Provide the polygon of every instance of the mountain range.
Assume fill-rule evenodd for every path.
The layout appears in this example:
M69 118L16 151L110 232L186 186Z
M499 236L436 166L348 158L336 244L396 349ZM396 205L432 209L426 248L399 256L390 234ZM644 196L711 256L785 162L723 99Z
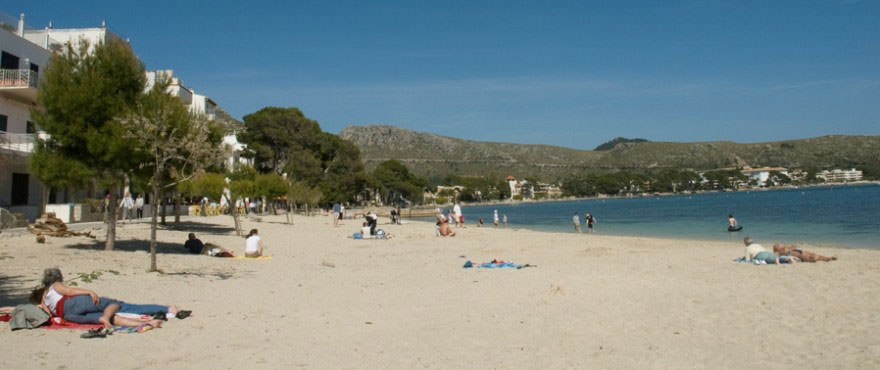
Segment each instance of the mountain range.
M556 146L475 141L449 137L384 125L348 126L339 135L357 145L368 171L387 159L395 159L403 163L417 175L433 178L441 178L451 174L462 176L501 176L530 177L553 181L573 172L617 171L649 171L663 169L707 170L724 168L761 167L766 166L807 169L856 168L864 169L867 177L880 167L880 136L855 136L833 135L805 139L755 143L737 143L726 141L702 142L684 142L620 141L607 145L601 150L581 150Z

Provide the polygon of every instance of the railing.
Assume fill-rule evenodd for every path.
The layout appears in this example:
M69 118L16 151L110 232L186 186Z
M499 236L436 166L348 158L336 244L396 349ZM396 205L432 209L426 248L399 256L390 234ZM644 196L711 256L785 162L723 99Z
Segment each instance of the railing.
M2 149L14 151L31 153L34 149L35 134L17 134L4 132L0 131L0 149Z
M0 88L16 87L17 88L25 87L36 88L38 80L38 73L29 69L0 69Z

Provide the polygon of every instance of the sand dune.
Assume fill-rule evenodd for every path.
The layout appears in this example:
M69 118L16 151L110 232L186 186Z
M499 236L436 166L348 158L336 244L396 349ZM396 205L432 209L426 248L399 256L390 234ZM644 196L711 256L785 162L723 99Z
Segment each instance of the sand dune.
M104 295L136 303L173 303L195 312L191 319L170 321L164 328L140 334L118 334L105 339L80 339L77 331L30 330L12 332L0 324L0 339L4 348L0 368L317 368L443 368L635 368L880 368L880 320L875 312L880 303L880 250L809 248L817 252L841 257L836 262L785 266L754 266L730 262L742 254L741 243L544 233L522 230L467 227L454 238L435 238L432 224L379 225L394 236L386 241L349 239L360 223L351 220L335 229L326 217L297 217L294 225L285 225L281 216L245 222L245 228L259 228L273 258L261 261L224 259L184 254L180 246L189 230L194 228L203 241L226 245L242 255L245 242L231 233L231 217L186 218L187 230L161 230L159 265L164 273L146 273L148 224L121 225L118 251L104 252L102 243L83 238L50 238L48 244L35 244L33 236L0 237L0 305L23 299L45 267L60 266L68 279L92 271L105 272L97 281L79 284ZM519 270L461 269L465 260L486 261L495 258L538 266Z

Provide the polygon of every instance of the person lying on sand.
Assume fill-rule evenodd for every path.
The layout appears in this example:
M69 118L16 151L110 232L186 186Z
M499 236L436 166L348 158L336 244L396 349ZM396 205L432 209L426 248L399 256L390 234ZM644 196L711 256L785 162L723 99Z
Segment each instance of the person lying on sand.
M92 290L70 287L63 284L63 276L59 268L46 268L43 274L42 287L35 289L34 296L39 290L42 294L42 303L51 315L60 317L67 321L84 324L103 324L105 328L112 329L113 325L126 326L139 326L146 323L156 328L161 327L161 318L167 319L175 317L182 318L188 317L191 313L190 311L180 311L173 305L160 305L150 304L144 305L132 304L106 297L100 297ZM165 317L142 320L116 315L118 312L146 315L158 313Z
M189 233L187 241L184 244L184 248L193 254L201 254L222 257L233 257L234 253L233 252L217 245L210 243L204 243L199 239L198 239L194 233Z
M745 250L745 259L748 261L762 261L768 264L779 264L781 259L772 252L768 251L761 245L753 242L751 237L748 236L744 238Z
M803 250L794 245L786 245L774 244L773 249L774 253L779 256L789 256L797 258L802 262L813 262L822 261L827 262L837 260L837 256L827 257Z

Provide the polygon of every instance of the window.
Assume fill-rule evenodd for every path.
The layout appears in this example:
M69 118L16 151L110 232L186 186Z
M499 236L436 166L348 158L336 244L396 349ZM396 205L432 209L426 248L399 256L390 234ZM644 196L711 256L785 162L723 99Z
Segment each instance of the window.
M5 69L10 69L19 70L19 57L12 54L4 51L0 56L0 68Z
M27 121L26 126L26 133L29 134L35 134L36 132L36 127L33 121Z
M29 174L13 173L12 176L12 183L11 204L12 206L27 205L28 202Z
M30 70L35 73L38 73L39 71L39 67L38 65L34 63L30 63Z
M0 131L6 132L7 130L7 125L8 117L5 115L0 115Z

